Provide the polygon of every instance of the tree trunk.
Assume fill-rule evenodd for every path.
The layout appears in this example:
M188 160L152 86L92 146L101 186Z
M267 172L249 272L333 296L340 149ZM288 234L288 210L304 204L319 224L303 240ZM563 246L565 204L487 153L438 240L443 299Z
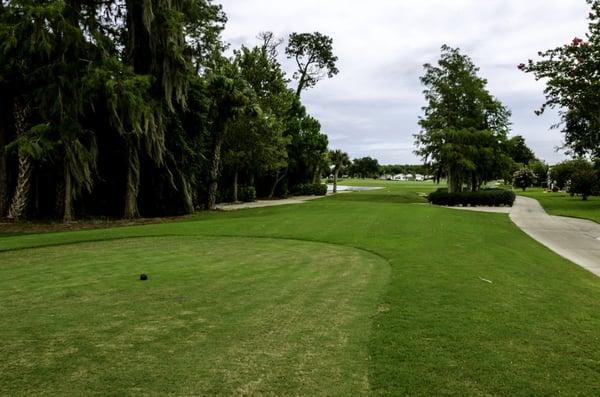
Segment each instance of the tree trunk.
M58 180L56 188L54 213L57 218L63 216L64 218L64 208L65 200L64 202L65 192L65 180L66 179L62 178Z
M4 124L4 120L0 120L0 218L4 217L8 209L8 179L7 158L5 150L5 146L7 142L7 132Z
M337 183L339 170L337 168L334 172L334 176L333 191L334 194L337 193Z
M473 175L471 179L471 184L472 184L471 188L472 192L477 192L479 189L479 181L476 175Z
M317 184L320 183L320 167L318 164L315 168L313 176L313 184Z
M15 191L9 211L8 216L9 219L19 220L25 217L29 199L29 196L33 166L31 157L23 153L19 153L19 161L17 185Z
M449 170L448 173L448 192L450 193L454 193L462 191L462 181L458 173L453 171L454 170Z
M238 169L236 165L234 176L233 187L233 202L238 202Z
M190 185L184 175L180 172L182 191L184 210L186 214L193 214L194 210L193 200L191 192Z
M303 71L301 74L296 92L296 96L299 98L301 97L302 89L303 91L306 80L306 71Z
M127 182L125 195L124 212L124 218L129 219L139 218L139 211L137 201L139 191L140 177L140 168L138 148L131 143L129 143L128 165L127 176Z
M273 185L272 186L270 193L268 197L270 199L274 198L273 197L277 186L285 176L285 173L281 173L281 171L278 171Z
M31 184L31 179L33 168L33 159L21 150L19 150L18 157L18 175L17 184L9 211L8 216L9 219L19 220L25 217L29 200L29 195ZM14 104L15 132L18 137L25 133L26 123L29 111L29 106L21 102L18 98Z
M222 138L221 133L216 139L214 146L210 174L210 182L208 194L208 209L212 210L216 209L216 202L218 187L218 182L220 163L221 156Z
M73 204L72 200L73 196L72 177L68 167L66 163L66 159L65 158L64 173L64 205L63 222L68 223L73 221Z

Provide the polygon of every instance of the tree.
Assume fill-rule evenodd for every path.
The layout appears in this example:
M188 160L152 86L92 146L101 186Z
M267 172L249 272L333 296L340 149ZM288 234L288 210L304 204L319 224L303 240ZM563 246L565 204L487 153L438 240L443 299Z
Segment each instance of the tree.
M285 51L288 59L294 59L297 65L298 69L294 74L294 78L299 82L295 92L299 98L303 90L313 87L321 80L326 77L331 78L340 72L335 65L338 59L333 53L333 40L329 37L318 32L312 33L293 33L290 35L288 45Z
M538 61L529 60L527 64L521 64L517 67L527 73L532 73L537 80L544 80L546 84L545 94L546 100L537 114L542 114L546 108L555 108L560 110L561 122L557 127L561 127L565 137L565 145L575 156L582 156L588 154L595 158L600 156L600 98L600 80L598 76L600 69L600 0L586 0L591 7L591 12L589 16L589 32L584 39L576 37L568 44L542 52L537 53L542 58Z
M532 186L536 178L537 178L534 172L528 168L524 167L514 173L513 178L513 186L520 188L524 191L528 188Z
M593 165L588 161L584 159L577 159L573 160L568 160L555 165L549 170L550 177L559 189L565 189L568 185L574 173L581 171L593 171Z
M535 186L541 186L546 183L548 179L548 175L549 167L544 161L538 160L529 161L528 168L532 170L536 176L536 181L534 182Z
M333 166L333 173L334 177L333 181L333 194L337 193L337 184L339 173L343 168L348 167L351 163L348 154L340 150L329 151L329 158Z
M526 144L525 140L522 136L518 135L511 138L507 140L507 151L508 155L512 158L512 160L519 164L526 165L532 161L536 160L535 154L533 152Z
M237 181L240 167L246 169L250 183L254 186L256 178L274 178L273 187L277 184L281 174L280 170L286 168L288 164L287 147L292 139L284 135L286 127L285 122L287 115L292 107L295 98L286 85L287 81L283 72L273 53L276 49L272 48L277 43L272 34L264 33L263 37L265 41L261 45L251 49L244 46L239 50L235 51L234 63L239 69L240 77L246 81L255 94L255 99L261 110L260 117L248 117L240 118L229 130L229 138L225 145L226 150L225 163L233 169L234 181L234 200L237 200ZM269 192L273 193L274 187Z
M319 177L327 150L327 140L317 120L308 115L277 61L277 50L281 42L271 33L262 33L260 45L252 49L242 47L231 60L223 57L225 46L219 37L226 19L220 6L209 0L168 1L164 0L2 0L0 6L0 217L8 213L16 219L29 215L48 217L58 216L68 223L78 215L135 217L173 215L193 212L195 205L208 202L213 208L220 186L232 186L235 192L241 182L274 193L277 186L283 194L289 185L305 183ZM319 39L296 48L299 62L305 66L302 86L311 87L321 76L311 74L320 67L333 75L334 57L326 54L332 42ZM329 56L332 63L321 64L321 55Z
M438 65L424 64L425 73L421 80L425 87L424 94L428 104L424 109L424 114L419 121L421 132L415 135L418 150L414 153L421 155L426 162L432 161L438 179L444 177L448 179L449 192L461 191L466 183L474 192L485 182L501 176L506 172L510 163L503 147L509 127L510 112L486 90L487 81L477 75L478 69L470 58L456 49L444 45Z
M213 122L211 130L212 140L212 149L209 176L209 185L207 203L208 209L215 209L217 201L218 183L221 166L221 160L222 148L227 131L239 116L258 115L262 112L254 97L254 93L248 83L240 77L239 70L230 60L222 58L216 61L216 66L209 72L208 85L212 100L210 108L211 118Z
M261 42L261 47L267 55L269 60L274 63L278 63L276 61L278 54L278 47L284 42L284 38L277 38L274 33L269 31L260 32L257 37Z
M591 169L581 169L574 172L571 177L570 189L569 190L571 194L580 194L583 200L587 201L589 196L594 195L598 195L600 190L600 177L599 173L595 170Z
M361 178L373 178L379 175L380 167L377 159L374 159L370 157L362 157L364 158L354 159L349 171L352 175L357 176Z
M81 116L87 109L82 78L90 66L93 46L82 32L79 17L83 5L82 1L49 1L42 4L33 4L27 1L15 0L8 3L0 14L0 38L4 44L0 56L0 78L6 98L5 106L12 102L15 137L13 145L18 151L18 178L9 213L9 218L18 219L24 217L28 206L31 179L34 172L34 162L47 157L54 157L56 162L62 164L63 208L65 221L70 221L73 215L72 198L84 187L91 189L93 169L95 165L93 138L82 126Z

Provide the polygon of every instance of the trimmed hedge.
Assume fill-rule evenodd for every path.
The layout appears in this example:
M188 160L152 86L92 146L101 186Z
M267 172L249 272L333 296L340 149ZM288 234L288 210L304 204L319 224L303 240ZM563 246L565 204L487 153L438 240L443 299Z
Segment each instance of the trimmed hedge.
M475 192L465 192L449 193L446 188L442 188L428 195L429 202L436 205L451 206L513 206L516 196L513 191L502 189L486 189Z
M299 196L309 196L313 195L318 196L325 196L327 193L327 184L301 184L295 186L292 191L294 195Z

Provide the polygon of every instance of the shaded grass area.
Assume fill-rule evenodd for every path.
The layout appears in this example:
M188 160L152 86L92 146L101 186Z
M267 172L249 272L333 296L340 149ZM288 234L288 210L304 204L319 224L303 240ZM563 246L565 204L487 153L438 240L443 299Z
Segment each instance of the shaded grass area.
M589 197L587 201L583 201L582 198L577 196L573 197L567 193L547 193L542 189L529 189L525 192L517 190L517 194L533 198L539 201L548 214L587 219L600 223L600 197Z
M73 246L54 246L83 240L91 255L113 246L100 257L120 263L113 271L132 277L141 270L127 270L127 261L117 261L121 252L118 247L132 240L92 243L88 241L143 236L169 236L179 250L201 256L205 250L224 257L225 273L252 289L254 272L249 269L238 279L239 261L250 257L268 292L282 289L303 271L279 269L261 272L261 262L281 262L281 252L289 249L279 239L267 248L259 244L272 238L336 244L344 255L367 251L388 263L373 269L389 268L389 273L371 272L372 285L350 284L340 274L346 260L336 266L335 276L329 276L320 257L308 249L304 267L312 269L300 279L304 288L291 287L290 294L281 295L280 304L305 315L263 328L264 333L290 332L289 344L306 333L301 323L321 314L320 299L338 301L336 296L357 297L351 305L357 314L347 334L363 336L349 339L341 354L324 361L333 368L325 373L296 370L307 362L318 363L313 354L330 346L327 341L337 340L339 324L328 320L346 314L343 303L324 312L325 332L290 351L282 344L255 343L255 349L244 350L244 339L234 332L228 341L240 361L239 382L223 390L214 385L226 379L217 372L208 374L207 389L214 393L243 392L236 384L254 385L280 369L271 361L250 371L252 357L263 347L277 357L286 356L285 365L294 367L270 389L247 389L248 394L270 391L274 394L363 395L598 395L600 366L600 283L598 278L545 249L516 228L505 215L465 212L412 203L402 204L392 199L378 201L375 196L417 197L420 190L411 185L383 185L385 190L347 194L371 199L344 199L344 194L299 205L246 210L233 213L204 213L187 222L69 233L59 233L0 238L0 250L27 249L0 254L3 270L8 256L24 260L39 253L46 260L38 266L50 275L67 259L57 260L43 253L53 249L59 254ZM249 310L270 325L268 300L241 301L218 285L211 293L215 301L207 309L217 319L223 306L240 313ZM139 348L149 361L164 356L167 363L176 356L160 355L169 348L186 350L187 355L176 360L176 369L196 365L198 345L180 346L186 338L165 339L161 336ZM256 238L256 250L235 251L236 244L217 245L210 251L214 240L242 237ZM151 243L137 253L142 258L156 256L157 267L169 263L170 255L160 256L163 245ZM35 271L23 265L21 294L26 297L36 292ZM182 295L197 285L174 271L166 280L176 279L171 293ZM11 321L30 321L39 302L25 302ZM346 389L330 371L355 371L359 376L348 378L355 389ZM24 344L44 335L34 327L12 336ZM129 389L131 393L161 393L159 380L145 387ZM112 310L89 304L87 314L102 317ZM150 365L139 369L162 379L169 376ZM210 334L205 343L216 343L208 357L218 357L218 337ZM203 385L198 381L176 390L191 394ZM196 324L183 318L181 324L190 331L202 329ZM79 334L82 339L98 337L94 330L85 329ZM70 265L76 268L93 260L90 256ZM51 296L46 305L60 307L62 302ZM326 276L328 288L310 280ZM23 392L15 379L4 386ZM357 274L364 259L359 255L358 266L348 265ZM59 374L54 373L56 387L64 387ZM81 380L84 385L94 380L84 373ZM202 305L191 304L186 310L202 310ZM106 334L102 343L115 343L112 337ZM186 384L182 378L176 378L172 385ZM123 304L116 294L113 305ZM111 294L100 287L96 294ZM362 378L366 365L368 375L363 383ZM193 246L206 240L200 250ZM3 328L3 341L10 330ZM54 335L44 341L55 343ZM30 250L34 246L51 246Z
M3 254L0 268L1 334L0 395L70 394L85 395L112 391L123 394L170 393L181 395L297 394L306 396L316 389L339 395L366 394L369 389L368 340L372 313L377 312L377 300L389 273L389 267L385 260L367 252L318 243L265 239L194 237L144 238L51 247ZM143 271L151 276L147 282L137 281Z

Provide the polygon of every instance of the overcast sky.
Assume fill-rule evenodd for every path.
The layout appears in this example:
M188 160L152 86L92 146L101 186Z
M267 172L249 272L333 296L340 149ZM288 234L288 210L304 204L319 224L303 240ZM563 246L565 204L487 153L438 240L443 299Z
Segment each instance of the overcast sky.
M243 44L250 46L257 44L255 37L259 31L272 31L280 37L286 37L292 32L319 32L333 37L340 73L335 78L320 82L318 86L303 94L303 100L310 114L319 119L330 141L330 147L347 151L352 158L370 156L377 158L383 164L418 163L419 159L413 154L413 134L419 131L417 122L424 104L419 78L423 64L437 62L442 44L459 47L470 56L481 69L480 75L487 79L490 91L512 110L512 135L523 135L538 157L552 163L563 159L562 153L554 150L561 145L561 133L549 127L559 119L553 112L540 117L533 113L543 102L543 84L532 77L519 71L516 66L530 58L535 58L538 51L556 47L586 34L589 9L585 0L370 0L215 0L221 3L229 19L223 38L235 49ZM291 77L294 65L286 61L281 50L280 59Z

